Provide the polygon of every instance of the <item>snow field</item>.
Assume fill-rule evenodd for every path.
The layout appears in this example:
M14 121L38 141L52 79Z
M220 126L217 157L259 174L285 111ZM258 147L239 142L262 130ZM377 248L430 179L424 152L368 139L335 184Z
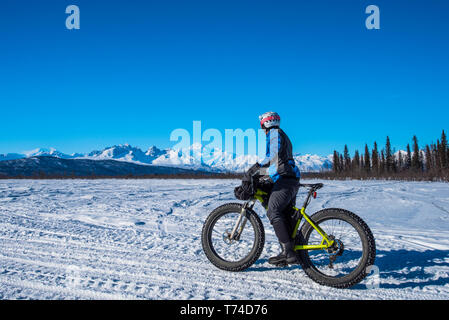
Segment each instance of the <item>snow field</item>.
M234 180L2 180L0 184L0 299L345 299L449 299L449 189L446 183L380 181L322 181L325 185L308 209L309 214L324 207L340 207L353 211L366 221L374 233L377 248L376 265L379 274L372 273L364 282L346 290L327 288L312 282L299 267L277 268L267 264L268 257L278 253L279 248L273 231L261 206L255 207L264 224L267 238L264 250L257 263L244 272L234 273L219 270L209 262L201 249L201 228L206 217L215 207L228 202L235 202L232 189L240 183ZM304 197L303 189L298 195L298 206Z

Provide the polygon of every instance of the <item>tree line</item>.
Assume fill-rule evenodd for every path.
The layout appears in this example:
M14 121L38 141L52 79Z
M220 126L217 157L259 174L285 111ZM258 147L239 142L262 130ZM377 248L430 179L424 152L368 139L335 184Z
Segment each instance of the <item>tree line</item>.
M350 156L347 145L344 146L343 154L334 150L333 155L333 164L332 171L323 175L328 178L350 178L354 179L375 178L414 180L438 180L449 181L449 149L446 135L443 129L440 137L436 143L427 144L422 148L420 148L416 134L412 139L412 144L407 144L405 151L402 150L396 151L392 149L391 144L390 137L387 135L385 146L380 148L375 141L371 150L366 143L363 153L355 149L354 156Z

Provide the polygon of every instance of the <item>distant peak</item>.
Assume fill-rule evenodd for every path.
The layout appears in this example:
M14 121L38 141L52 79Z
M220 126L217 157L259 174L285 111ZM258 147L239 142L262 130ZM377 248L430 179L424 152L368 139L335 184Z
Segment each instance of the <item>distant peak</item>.
M153 150L161 150L154 145L150 147L149 147L148 151Z
M42 148L38 148L31 150L22 152L28 157L30 157L38 155L45 153L50 153L55 151L55 149L51 148L52 149Z
M147 150L146 155L152 157L156 157L164 153L162 150L153 145L154 146L152 146Z
M132 148L130 144L128 143L124 143L126 144L120 144L112 147L112 148L116 147L127 148Z

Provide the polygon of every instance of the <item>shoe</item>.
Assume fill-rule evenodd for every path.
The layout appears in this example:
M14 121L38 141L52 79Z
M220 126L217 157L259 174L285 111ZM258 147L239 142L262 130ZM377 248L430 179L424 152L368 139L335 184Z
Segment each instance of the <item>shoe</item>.
M276 256L272 257L269 258L268 262L271 264L276 265L280 265L295 264L298 262L296 253L293 249L293 242L283 243L280 242L281 248L282 250L280 254Z

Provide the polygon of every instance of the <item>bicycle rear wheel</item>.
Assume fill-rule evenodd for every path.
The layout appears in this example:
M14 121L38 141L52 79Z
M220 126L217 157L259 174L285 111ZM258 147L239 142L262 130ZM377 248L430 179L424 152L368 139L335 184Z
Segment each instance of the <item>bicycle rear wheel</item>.
M322 229L330 238L334 240L334 245L328 249L320 250L299 250L300 261L303 268L307 275L313 280L319 284L338 288L348 288L362 281L367 276L367 267L374 265L375 255L375 241L371 231L365 222L359 217L353 213L343 209L337 209L333 208L319 211L311 216L312 221ZM308 223L303 225L296 241L308 245L317 245L321 244L322 238L314 228Z
M264 246L265 237L263 225L257 214L252 209L246 209L246 216L247 220L241 233L231 239L230 236L241 213L243 205L236 203L229 203L221 206L212 211L212 212L205 221L202 232L202 243L203 249L208 259L218 268L229 271L241 271L249 267L259 258Z

